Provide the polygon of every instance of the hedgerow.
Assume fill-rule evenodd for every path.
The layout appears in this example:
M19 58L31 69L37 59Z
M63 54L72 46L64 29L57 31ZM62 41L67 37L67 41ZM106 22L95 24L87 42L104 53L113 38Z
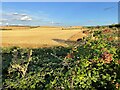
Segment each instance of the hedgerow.
M51 90L116 90L120 90L120 49L118 48L119 42L115 39L117 36L115 32L116 32L116 30L106 29L102 30L99 30L91 32L92 34L82 40L78 45L71 47L67 48L63 47L57 47L33 49L28 48L24 49L16 47L8 48L2 48L2 60L3 64L2 68L3 74L3 89L20 89ZM86 42L82 45L81 42Z

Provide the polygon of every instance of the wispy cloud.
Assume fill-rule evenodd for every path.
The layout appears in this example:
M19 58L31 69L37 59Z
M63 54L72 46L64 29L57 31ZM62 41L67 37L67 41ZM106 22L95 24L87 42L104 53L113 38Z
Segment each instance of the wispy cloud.
M106 8L102 9L105 11L113 9L115 7L108 7Z
M7 19L1 18L0 21L0 22L4 22L9 20Z
M96 23L98 21L93 20L89 20L86 22L91 23Z
M27 14L21 14L21 16L27 16Z
M19 15L17 12L15 13L12 14L14 15Z
M31 17L27 16L23 16L19 19L22 21L31 21L33 19Z
M52 21L48 23L53 24L57 24L57 25L62 23Z
M11 14L14 16L14 20L27 21L31 21L32 19L29 15L25 14L23 14L15 12L16 13Z
M9 25L9 23L4 23L7 25Z
M4 20L3 19L1 20L0 21L4 21L4 26L5 25L9 24L10 25L17 25L15 24L19 25L18 24L26 25L30 24L30 25L34 24L32 25L61 25L61 23L56 20L51 16L49 14L42 12L34 13L34 14L29 12L29 13L22 12L18 11L19 12L14 11L16 12L10 12L8 11L3 13L3 17L6 19Z
M28 23L31 23L29 21L32 21L33 19L32 16L25 13L20 13L20 12L18 13L18 12L4 12L2 13L2 17L0 18L0 23L1 25L14 25L15 24L15 25L24 24L24 25ZM2 24L1 23L2 23ZM15 23L16 23L16 24Z
M21 13L20 13L14 12L16 13L12 13L12 15L17 16L27 16L27 14Z
M5 17L8 19L2 19L2 21L8 21L6 20L12 21L12 20L25 21L31 21L32 19L33 18L29 16L29 15L15 12L16 13L7 14L6 12Z
M2 25L2 22L0 22L0 25Z

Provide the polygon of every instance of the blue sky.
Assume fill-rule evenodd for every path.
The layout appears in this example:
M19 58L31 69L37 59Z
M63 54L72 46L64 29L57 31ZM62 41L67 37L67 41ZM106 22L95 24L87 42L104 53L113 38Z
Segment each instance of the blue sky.
M2 5L2 18L1 23L2 21L4 25L9 25L7 24L14 25L38 25L43 26L41 25L59 26L79 26L98 25L104 25L118 23L118 3L116 2L3 2Z

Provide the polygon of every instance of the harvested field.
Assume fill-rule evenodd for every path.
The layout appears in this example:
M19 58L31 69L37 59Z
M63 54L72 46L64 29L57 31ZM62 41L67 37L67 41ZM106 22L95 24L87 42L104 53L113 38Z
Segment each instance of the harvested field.
M73 30L69 29L71 30L62 30L61 27L55 27L51 28L53 27L47 28L49 27L37 27L39 28L26 29L18 30L20 29L12 30L4 30L0 31L1 34L2 32L2 43L1 41L2 47L16 46L23 47L27 48L26 47L38 48L36 47L43 47L58 46L66 46L66 44L62 42L61 43L54 40L54 39L67 40L71 41L78 40L75 38L83 37L83 34L81 30L79 29Z

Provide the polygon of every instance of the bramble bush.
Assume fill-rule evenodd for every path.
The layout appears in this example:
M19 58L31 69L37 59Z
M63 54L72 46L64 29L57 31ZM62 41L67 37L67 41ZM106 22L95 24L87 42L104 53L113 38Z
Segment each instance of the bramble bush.
M24 89L47 90L120 90L120 50L118 47L118 41L115 39L116 33L112 33L116 31L114 31L108 30L110 29L108 29L102 30L98 30L90 33L93 33L93 35L90 35L82 40L86 44L80 44L76 46L67 48L63 47L44 48L38 49L23 49L14 47L12 48L2 48L3 64L3 89Z

